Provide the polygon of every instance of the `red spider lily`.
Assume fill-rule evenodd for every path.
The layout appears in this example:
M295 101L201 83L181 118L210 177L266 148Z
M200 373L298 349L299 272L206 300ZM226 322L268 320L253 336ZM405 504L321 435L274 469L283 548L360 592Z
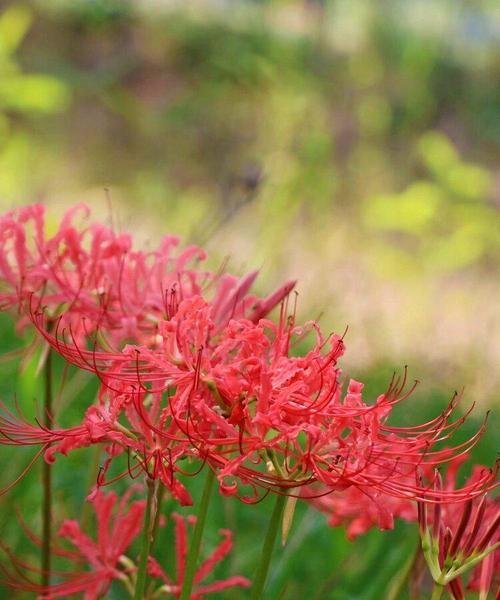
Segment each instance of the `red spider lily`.
M200 297L195 296L181 302L175 315L170 320L159 323L159 347L127 346L121 352L102 349L85 350L57 328L53 335L44 328L43 314L33 313L34 323L51 345L68 361L97 374L109 391L110 405L128 393L130 400L122 406L134 406L144 423L160 439L187 445L191 453L208 462L217 473L222 493L237 493L239 482L287 494L294 488L320 482L328 492L354 486L371 495L385 494L402 498L425 498L427 502L464 500L488 486L494 474L486 469L479 480L459 490L433 490L416 485L414 474L418 467L446 463L467 452L479 439L482 428L469 440L454 447L435 450L434 445L449 439L466 417L450 420L458 398L454 398L443 414L423 425L399 428L389 426L386 421L394 405L406 399L411 391L405 392L405 377L402 382L393 381L386 393L378 397L373 405L362 400L362 384L352 380L342 400L337 361L344 352L343 340L337 335L324 339L317 325L311 322L305 327L296 327L293 318L285 319L285 306L278 325L262 319L256 324L246 319L233 319L219 334L213 335L215 327L210 305ZM311 330L316 332L316 344L306 355L299 357L291 355L293 344ZM148 415L143 406L146 398L163 394L161 415L168 428Z
M472 574L467 587L471 589L479 590L481 600L485 600L496 576L494 589L499 587L500 559L500 539L499 535L500 509L498 501L484 495L479 499L471 498L460 504L436 504L428 517L425 501L418 501L418 517L424 555L432 577L438 585L447 586L453 598L460 600L464 599L462 576L472 569ZM445 488L453 488L455 481L455 468L448 478ZM443 488L440 475L436 473L434 480L434 489L439 490ZM480 468L476 467L468 481L476 481L480 476Z
M98 492L92 502L97 520L97 540L91 539L75 520L65 520L59 530L59 537L67 539L76 550L69 550L59 547L54 547L54 553L76 563L82 563L88 566L88 570L54 572L53 575L63 581L46 587L30 581L29 573L37 573L37 569L20 560L4 547L12 562L14 570L10 572L5 567L0 566L5 576L3 583L13 588L38 593L40 600L51 600L82 593L84 600L97 600L104 597L113 581L120 581L133 596L137 568L133 561L125 554L141 530L146 501L129 502L132 489L119 500L115 493ZM174 512L175 530L175 548L177 559L177 575L174 583L151 555L148 561L148 573L162 582L157 590L150 590L147 597L153 599L167 593L179 598L183 583L187 550L187 535L186 520ZM195 587L191 600L203 600L206 594L218 592L234 586L250 587L249 579L239 576L233 576L221 581L205 584L201 583L229 553L232 547L232 533L227 530L221 530L223 540L198 569L194 579ZM27 529L30 539L39 545L40 540ZM192 524L196 519L189 516L188 521Z
M205 259L206 254L202 249L192 246L179 253L174 252L180 240L172 236L164 237L156 251L144 252L134 250L131 235L117 234L111 228L95 223L78 227L73 223L80 212L87 220L91 211L83 204L71 208L62 219L58 230L51 238L45 235L45 208L41 205L34 205L10 212L0 218L0 280L3 290L0 294L0 306L5 309L18 305L35 293L38 305L46 307L49 318L53 319L62 313L62 322L72 328L73 335L81 342L85 336L97 330L111 342L116 344L128 339L151 345L155 343L158 319L173 317L182 299L202 293L211 298L212 316L218 328L222 328L232 316L245 316L255 321L266 314L286 296L295 285L291 281L263 300L248 293L257 275L255 271L240 279L230 275L221 275L196 269L189 266ZM21 319L19 325L23 325L27 320Z
M149 557L148 570L150 576L160 579L164 584L152 595L153 598L165 592L177 598L181 595L186 565L187 547L187 532L186 521L192 524L196 521L194 517L185 518L174 512L172 516L175 521L176 575L174 580L167 574L153 557ZM232 587L249 587L251 584L249 580L241 576L232 576L224 580L206 584L201 583L229 553L232 547L232 533L228 530L224 529L219 531L224 538L217 547L200 566L195 574L194 581L195 588L191 596L191 600L204 600L206 594L219 592Z
M65 214L56 233L51 238L45 235L45 209L40 204L7 213L0 220L0 284L3 289L0 295L0 304L4 309L27 301L31 310L40 310L41 305L51 325L70 328L74 343L81 344L98 334L103 344L122 344L127 338L153 347L162 339L158 332L158 326L174 318L183 299L206 294L210 299L209 307L214 333L222 329L231 317L245 315L255 320L266 314L290 292L295 283L289 282L263 300L248 294L258 272L252 272L240 279L227 274L222 275L191 268L190 264L205 259L205 251L191 246L179 254L175 252L179 239L166 236L156 251L147 253L132 250L132 236L118 233L98 223L77 227L74 223L79 212L87 219L90 211L83 205L72 208ZM120 411L108 413L106 406L90 407L82 424L66 430L35 427L7 412L0 422L3 443L43 444L46 459L51 461L55 452L66 453L75 448L103 441L111 442L110 453L114 457L120 447L139 457L136 466L142 464L153 476L171 480L170 489L184 504L191 501L184 489L172 476L176 459L184 455L179 438L175 448L161 440L154 440L147 432L140 436L124 430L118 420L120 414L130 415L115 397L114 406L120 405ZM144 425L142 412L136 417Z
M69 597L74 594L82 593L85 600L96 600L104 596L114 580L121 581L133 592L131 577L135 568L124 554L141 530L145 504L143 500L132 502L127 510L130 493L126 494L120 501L114 492L106 494L98 493L92 501L97 521L97 540L95 541L82 531L79 524L73 520L64 521L59 531L59 537L67 539L78 551L69 551L59 548L54 549L56 553L76 562L85 562L90 570L74 572L58 572L52 574L63 580L59 583L45 587L31 581L28 576L29 572L37 572L37 570L9 554L15 570L13 574L2 567L6 579L2 582L11 587L37 593L41 600ZM31 535L35 542L39 541Z

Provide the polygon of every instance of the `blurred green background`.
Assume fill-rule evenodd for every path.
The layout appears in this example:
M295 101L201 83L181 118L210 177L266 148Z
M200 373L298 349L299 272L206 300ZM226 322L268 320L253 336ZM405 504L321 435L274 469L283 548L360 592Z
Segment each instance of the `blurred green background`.
M365 380L370 395L383 390L393 370L408 363L411 375L422 382L413 399L402 410L401 418L412 420L436 413L456 389L466 388L464 407L475 400L479 406L469 428L471 432L485 410L498 403L500 336L498 301L500 294L500 12L496 2L484 0L311 0L307 1L141 0L44 0L0 3L0 208L41 201L49 205L55 221L64 207L84 200L104 219L114 218L122 230L133 230L142 244L151 245L165 232L181 234L187 242L206 245L214 268L229 256L229 269L240 273L261 267L260 293L291 277L298 280L300 318L320 317L324 329L342 332L348 324L345 374ZM355 543L352 554L342 531L325 530L323 516L300 508L295 533L272 579L268 598L341 598L379 599L410 550L417 532L404 526L382 537L375 532ZM250 537L267 519L268 502L255 507L236 506L218 500L211 537L229 520L238 525L234 570L249 576L261 542ZM70 514L81 503L87 475L61 467L60 486L73 490L67 509ZM1 502L3 509L24 498L36 513L38 481L35 473ZM37 396L38 383L29 369L19 376L18 394L25 403ZM477 459L492 463L495 426L479 446ZM2 533L14 546L23 544L16 524L2 518ZM1 365L6 374L0 387L4 398L12 399L13 366ZM9 471L30 457L16 450ZM11 334L2 335L4 349L17 345ZM327 580L341 591L331 592Z

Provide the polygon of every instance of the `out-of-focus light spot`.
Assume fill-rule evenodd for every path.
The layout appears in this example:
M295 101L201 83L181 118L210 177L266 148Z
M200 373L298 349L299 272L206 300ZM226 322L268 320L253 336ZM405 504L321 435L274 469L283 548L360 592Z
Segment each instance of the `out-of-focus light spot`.
M442 202L442 196L439 187L426 181L417 181L409 186L401 195L381 195L367 200L364 206L364 220L369 227L384 230L389 230L413 233L419 233L430 224Z
M438 172L446 170L454 166L458 160L458 155L455 149L446 137L438 132L433 131L425 134L420 138L417 148L421 159L428 168L434 172Z

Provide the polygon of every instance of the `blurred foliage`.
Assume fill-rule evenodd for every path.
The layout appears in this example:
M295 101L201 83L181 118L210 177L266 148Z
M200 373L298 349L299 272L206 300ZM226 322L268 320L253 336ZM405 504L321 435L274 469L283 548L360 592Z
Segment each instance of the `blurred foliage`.
M17 126L18 120L43 117L48 114L62 111L67 108L70 98L70 88L64 81L45 73L25 73L17 58L17 52L32 24L33 18L33 11L25 5L13 4L1 13L0 20L0 193L3 197L18 192L20 184L23 191L32 191L31 185L22 185L20 180L29 179L29 164L36 160L31 131L27 128Z

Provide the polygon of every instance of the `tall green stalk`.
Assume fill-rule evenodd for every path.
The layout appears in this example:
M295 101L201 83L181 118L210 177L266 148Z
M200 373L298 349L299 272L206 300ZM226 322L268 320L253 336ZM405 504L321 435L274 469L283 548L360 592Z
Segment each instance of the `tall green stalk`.
M162 482L158 481L155 499L154 501L155 505L155 514L151 530L151 540L150 553L154 552L153 551L154 547L157 537L156 535L160 524L161 514L161 507L162 503L165 493L166 489Z
M85 490L91 490L96 483L98 476L100 467L99 466L99 459L102 451L101 444L97 443L92 450L92 457L89 465L88 478ZM92 514L92 503L85 499L84 499L81 511L80 524L82 531L86 531L88 523Z
M286 499L285 494L277 494L275 506L269 523L263 547L259 564L253 582L251 592L251 600L261 600L265 585L271 561L272 554L282 517Z
M386 600L399 600L405 590L408 586L410 578L421 552L420 537L415 549L402 567L398 572L391 582L387 594Z
M52 529L52 466L44 460L42 466L42 482L43 490L42 513L42 533L41 566L42 571L41 578L41 582L44 587L50 585L50 575L52 558L51 553ZM49 347L44 367L44 426L48 429L52 429L52 402L53 398L52 379L52 351Z
M444 586L437 583L435 583L432 594L431 600L439 600L442 596L444 590Z
M209 468L200 503L195 526L189 549L184 577L183 585L180 600L190 600L200 549L202 536L205 525L208 508L211 492L215 478L214 472Z
M146 481L148 491L146 505L143 528L141 536L141 551L140 555L135 589L134 594L134 600L143 600L146 582L147 561L149 556L152 539L151 522L153 504L155 499L157 485L155 481L147 476Z

